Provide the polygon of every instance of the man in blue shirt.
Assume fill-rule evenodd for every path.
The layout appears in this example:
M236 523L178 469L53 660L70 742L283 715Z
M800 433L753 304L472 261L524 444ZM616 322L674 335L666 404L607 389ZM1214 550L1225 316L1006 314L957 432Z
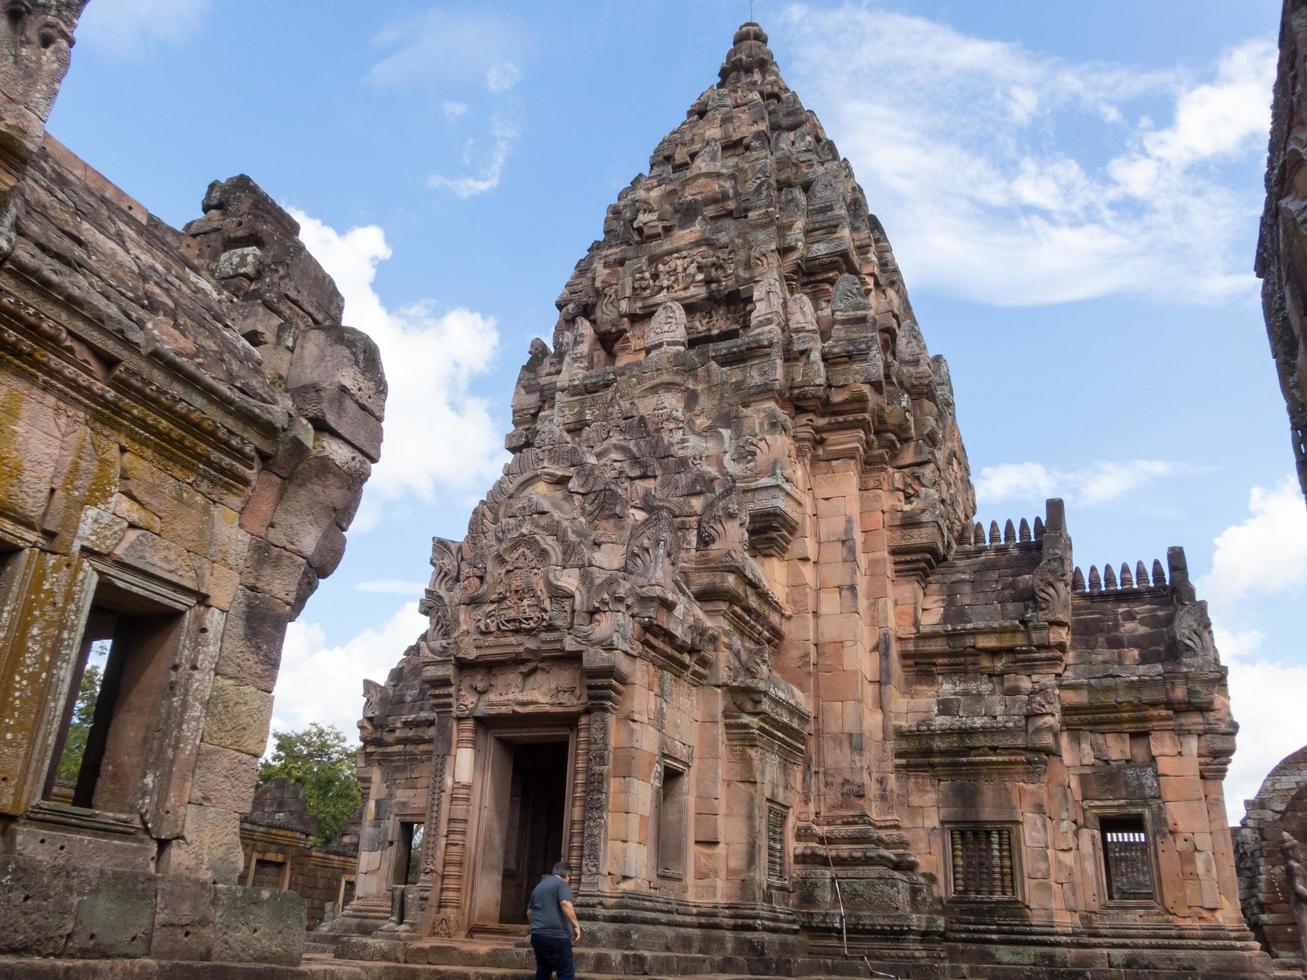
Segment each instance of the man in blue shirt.
M536 980L549 980L556 971L558 980L575 980L572 943L580 940L581 930L573 905L573 897L567 882L570 875L570 866L560 862L554 866L550 875L545 876L532 892L527 911L527 916L531 931L531 941L537 965Z

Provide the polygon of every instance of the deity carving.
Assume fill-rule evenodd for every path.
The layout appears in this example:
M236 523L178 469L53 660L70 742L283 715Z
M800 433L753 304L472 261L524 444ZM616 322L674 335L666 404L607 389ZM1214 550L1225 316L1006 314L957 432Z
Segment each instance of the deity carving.
M707 550L741 551L747 536L747 514L736 486L732 483L711 499L701 515L698 527L697 540L699 548Z
M818 333L819 330L815 311L809 297L802 293L796 292L789 299L787 303L787 311L790 331L792 335L801 334Z
M750 322L752 326L757 327L772 325L779 326L784 323L785 300L779 276L772 270L764 274L760 281L754 286L754 304Z
M551 611L548 591L545 579L544 552L542 547L530 541L521 541L506 550L496 587L478 622L478 629L484 633L498 631L521 632L541 629L548 625Z
M832 295L832 310L837 313L866 311L870 309L870 304L866 297L861 279L855 275L845 274L836 281Z
M646 345L651 351L663 348L684 348L688 342L686 325L687 321L684 309L676 301L669 301L658 308L650 323L646 337Z
M671 588L678 545L676 529L670 513L665 509L659 508L652 511L634 530L628 545L625 567L635 585L659 585L665 588Z

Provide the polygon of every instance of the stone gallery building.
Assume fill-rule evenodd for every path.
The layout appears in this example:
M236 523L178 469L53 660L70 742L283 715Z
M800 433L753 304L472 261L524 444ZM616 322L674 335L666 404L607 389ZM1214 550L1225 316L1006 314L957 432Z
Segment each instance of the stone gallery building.
M1205 604L1196 597L1181 548L1159 559L1076 569L1063 503L1050 499L1043 514L980 526L945 359L929 354L885 233L832 141L781 78L760 26L741 27L719 75L604 216L603 231L564 286L551 345L535 340L516 387L505 472L474 511L463 541L435 539L423 608L430 626L382 684L365 684L363 767L369 794L362 825L356 899L337 920L338 956L449 963L472 947L444 941L521 934L528 890L557 859L570 862L589 944L664 957L589 960L597 972L749 972L789 974L849 957L925 977L968 963L966 976L1174 976L1252 976L1270 969L1243 921L1222 786L1237 732Z
M267 737L284 628L343 555L345 536L379 446L385 388L376 348L365 335L341 325L342 296L298 240L296 224L245 176L212 185L203 199L204 215L180 231L166 225L43 131L65 69L82 0L7 2L0 23L0 749L0 955L299 962L304 939L304 902L294 894L248 887L239 826L250 806ZM38 967L0 962L0 975L31 978ZM89 966L49 976L93 977Z

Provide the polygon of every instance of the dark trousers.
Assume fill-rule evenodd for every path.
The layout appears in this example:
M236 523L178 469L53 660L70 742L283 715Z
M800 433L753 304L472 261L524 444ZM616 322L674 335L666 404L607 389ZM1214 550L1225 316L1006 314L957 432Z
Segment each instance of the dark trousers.
M550 937L532 933L531 940L537 965L536 980L549 980L556 971L558 980L575 980L572 945L570 940Z

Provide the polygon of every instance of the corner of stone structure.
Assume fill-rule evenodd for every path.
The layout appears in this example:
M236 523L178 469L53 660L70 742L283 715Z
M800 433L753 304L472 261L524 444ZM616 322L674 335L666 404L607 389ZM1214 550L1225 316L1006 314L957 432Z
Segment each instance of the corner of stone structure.
M45 125L69 65L74 32L87 0L16 0L5 5L4 17L0 17L0 263L12 252L22 205L22 181L30 160L44 139Z
M167 226L44 132L81 3L9 3L0 75L0 189L12 205L23 192L36 221L16 221L0 274L0 511L0 704L0 844L7 887L0 890L0 917L21 925L0 932L0 952L12 955L299 962L306 914L302 899L264 888L258 859L243 854L241 815L250 812L287 625L339 561L371 467L379 459L386 387L378 349L364 334L342 325L342 295L301 243L295 221L245 175L211 185L200 218L181 233ZM78 756L68 733L94 649L115 686L112 701L95 691L90 732Z

